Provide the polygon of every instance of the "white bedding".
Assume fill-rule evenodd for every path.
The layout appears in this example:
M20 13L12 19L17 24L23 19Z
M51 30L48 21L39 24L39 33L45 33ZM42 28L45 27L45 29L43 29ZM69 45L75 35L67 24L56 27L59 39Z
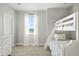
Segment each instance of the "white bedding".
M63 49L63 42L59 41L56 41L52 39L52 41L51 39L48 45L51 51L51 54L54 56L60 56L64 55L63 52L64 54Z

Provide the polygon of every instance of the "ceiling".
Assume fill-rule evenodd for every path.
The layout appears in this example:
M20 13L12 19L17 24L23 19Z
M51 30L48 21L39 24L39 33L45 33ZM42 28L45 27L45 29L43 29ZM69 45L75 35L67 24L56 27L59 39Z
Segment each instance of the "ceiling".
M46 10L48 8L62 8L60 7L65 8L67 8L71 6L72 6L72 4L66 3L9 3L9 5L17 11L30 11L34 10L32 11L39 10Z

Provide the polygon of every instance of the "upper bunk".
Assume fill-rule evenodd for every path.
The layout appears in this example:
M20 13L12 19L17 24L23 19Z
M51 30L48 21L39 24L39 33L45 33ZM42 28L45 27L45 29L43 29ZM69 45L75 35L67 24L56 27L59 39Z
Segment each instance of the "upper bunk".
M76 37L75 40L79 40L79 27L78 29L79 24L78 21L79 23L78 19L79 13L78 11L76 12L75 12L70 15L59 20L55 23L55 27L56 31L59 31L70 32L74 34L70 34L72 35L75 34ZM75 33L73 33L73 32L74 32Z
M60 21L57 21L55 25L56 25L56 30L67 31L76 31L78 28L77 29L78 25L78 12L76 12L64 18L59 20Z

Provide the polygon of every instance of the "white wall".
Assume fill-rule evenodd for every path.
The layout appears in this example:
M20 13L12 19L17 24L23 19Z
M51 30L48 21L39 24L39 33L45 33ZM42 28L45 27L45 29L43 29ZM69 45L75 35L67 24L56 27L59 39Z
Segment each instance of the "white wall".
M39 31L38 29L39 33L40 45L44 45L46 41L47 36L46 29L46 11L39 11L37 12L39 19Z
M39 37L40 45L43 45L46 41L46 11L32 11L33 13L37 13L38 14L39 22L38 20L39 24L38 27L39 25L38 29L39 33ZM16 12L16 17L17 15L16 19L17 25L17 38L16 43L23 43L24 41L24 15L27 13L31 13L29 11L27 12Z
M64 17L68 15L70 12L69 13L69 8L51 8L47 9L47 31L49 35L53 27L55 22L58 20L59 20Z
M16 12L16 26L17 24L16 29L16 43L23 43L24 41L24 17L25 13L21 12Z
M69 9L66 8L50 8L47 10L47 15L46 15L46 11L32 11L38 14L39 17L39 30L38 31L39 31L39 40L40 40L40 43L41 45L45 44L46 41L46 38L47 38L47 34L49 34L51 32L51 30L53 28L53 24L58 20L61 19L63 17L67 16L69 14ZM29 13L29 12L16 12L17 13L16 16L17 16L16 18L17 18L17 21L16 22L17 22L17 40L16 40L16 43L23 43L24 42L24 22L23 21L24 21L24 15L25 15L25 13ZM46 18L48 18L46 19ZM46 16L47 16L47 17ZM47 23L46 23L47 22Z

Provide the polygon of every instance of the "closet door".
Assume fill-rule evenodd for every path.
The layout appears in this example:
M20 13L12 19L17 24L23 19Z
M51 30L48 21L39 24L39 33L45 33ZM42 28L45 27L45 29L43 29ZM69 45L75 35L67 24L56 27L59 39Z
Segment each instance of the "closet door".
M9 13L4 13L4 36L5 38L3 42L3 50L4 54L2 55L9 55L11 52L11 15L7 14Z
M4 25L2 24L4 24L3 21L4 23L3 18L3 8L0 7L0 37L3 36L4 31L3 28Z
M11 16L9 14L5 13L4 16L4 36L10 36L11 34Z
M4 23L3 18L3 9L4 8L0 7L0 56L3 54L1 53L2 47L2 43L4 30L3 29L3 23L4 25L3 21Z
M5 14L5 18L4 23L5 24L4 27L4 36L7 36L11 41L10 42L12 47L14 47L14 16L7 14Z

